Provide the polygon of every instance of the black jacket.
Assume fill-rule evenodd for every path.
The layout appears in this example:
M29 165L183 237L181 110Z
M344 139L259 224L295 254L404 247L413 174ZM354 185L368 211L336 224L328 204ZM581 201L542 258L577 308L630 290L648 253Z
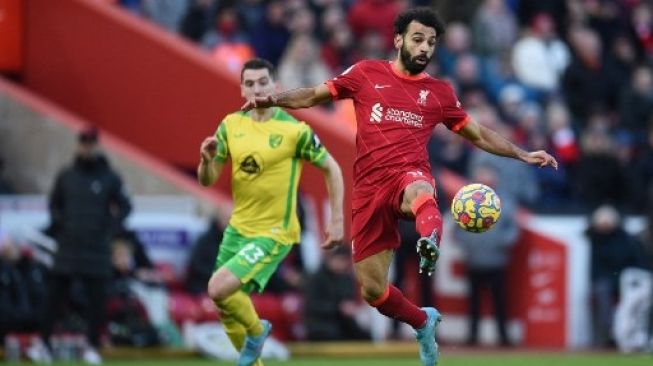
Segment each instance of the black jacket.
M61 171L57 178L49 199L49 205L54 235L58 245L53 268L53 272L62 274L91 276L108 278L111 274L110 243L111 237L131 210L130 202L123 190L121 179L110 167L103 155L89 161L78 157L72 166Z

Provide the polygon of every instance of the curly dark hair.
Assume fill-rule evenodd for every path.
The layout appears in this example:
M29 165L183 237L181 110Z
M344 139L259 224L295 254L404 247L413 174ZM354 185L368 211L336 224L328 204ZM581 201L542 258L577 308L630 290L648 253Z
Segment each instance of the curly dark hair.
M418 22L428 27L434 28L436 32L436 37L439 39L445 32L445 24L437 12L430 8L426 7L418 7L414 8L408 9L399 14L395 20L394 25L394 30L395 34L405 35L409 25L413 21Z

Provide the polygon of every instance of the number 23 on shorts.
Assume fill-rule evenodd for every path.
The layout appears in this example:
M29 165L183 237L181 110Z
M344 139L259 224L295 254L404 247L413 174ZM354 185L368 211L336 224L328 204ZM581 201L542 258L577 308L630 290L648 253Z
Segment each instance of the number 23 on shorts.
M260 248L253 242L250 242L243 247L238 253L238 255L246 260L250 264L255 264L265 256L265 252Z

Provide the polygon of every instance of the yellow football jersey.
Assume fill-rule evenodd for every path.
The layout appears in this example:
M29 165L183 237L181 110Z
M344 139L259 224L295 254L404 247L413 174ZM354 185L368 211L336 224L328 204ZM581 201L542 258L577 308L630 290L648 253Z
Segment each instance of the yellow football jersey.
M223 162L230 156L232 163L231 182L234 207L230 223L243 236L258 236L267 237L284 244L292 244L300 241L300 227L296 212L297 198L297 190L302 168L302 159L320 167L328 153L312 130L307 124L298 121L281 108L275 108L271 120L263 122L252 121L249 113L237 112L226 116L215 133L218 143L216 161Z

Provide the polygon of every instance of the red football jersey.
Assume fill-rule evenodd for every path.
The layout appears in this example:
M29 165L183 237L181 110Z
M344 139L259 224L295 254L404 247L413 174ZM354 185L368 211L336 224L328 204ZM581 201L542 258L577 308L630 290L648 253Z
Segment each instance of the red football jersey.
M354 102L357 124L357 135L356 139L357 155L354 167L354 187L356 191L373 188L387 178L401 172L416 171L431 172L426 146L433 129L438 123L442 123L452 131L457 132L468 122L468 118L449 83L434 78L425 73L412 77L401 74L395 70L392 62L379 60L364 60L354 65L335 78L326 82L334 99L351 98Z

